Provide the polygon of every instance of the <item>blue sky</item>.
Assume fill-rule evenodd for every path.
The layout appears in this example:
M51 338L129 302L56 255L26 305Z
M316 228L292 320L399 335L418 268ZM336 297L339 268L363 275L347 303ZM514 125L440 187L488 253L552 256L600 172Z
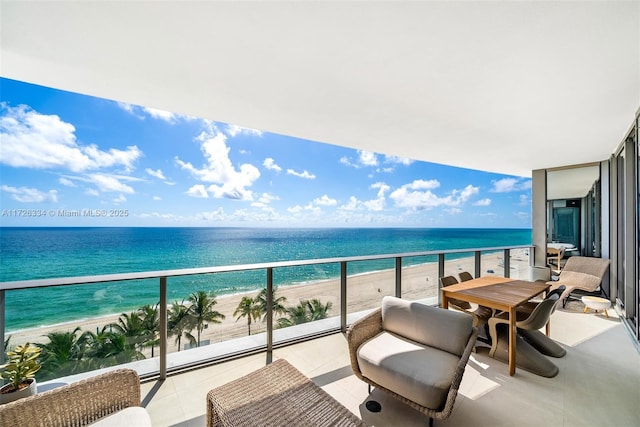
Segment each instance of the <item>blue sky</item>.
M230 226L253 227L450 227L531 228L531 179L447 166L367 152L295 138L113 101L76 94L0 78L0 224L4 226Z

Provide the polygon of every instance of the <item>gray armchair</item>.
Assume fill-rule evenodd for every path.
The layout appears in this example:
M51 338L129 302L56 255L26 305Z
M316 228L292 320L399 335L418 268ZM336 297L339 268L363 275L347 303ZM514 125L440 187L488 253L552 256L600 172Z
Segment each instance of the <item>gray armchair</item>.
M472 317L462 313L388 296L383 298L382 307L352 324L347 333L348 344L352 368L356 376L371 386L378 388L430 417L430 426L434 419L444 419L450 416L464 371L478 333L472 322Z

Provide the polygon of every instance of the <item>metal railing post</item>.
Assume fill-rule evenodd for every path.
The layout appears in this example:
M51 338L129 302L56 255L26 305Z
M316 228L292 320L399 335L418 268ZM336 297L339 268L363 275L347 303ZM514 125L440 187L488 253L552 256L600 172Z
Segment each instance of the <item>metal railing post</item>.
M504 249L503 259L504 269L504 277L510 278L510 250L508 249Z
M475 251L474 254L474 277L477 278L481 276L481 252L479 251Z
M440 278L444 276L445 257L444 253L439 253L438 256L438 267L437 286L437 290L438 306L442 306L441 284Z
M159 297L160 303L159 317L160 355L159 380L165 380L167 376L167 361L168 347L167 343L168 339L167 314L167 277L160 277Z
M341 329L342 333L346 333L347 327L347 262L343 260L340 264L340 303Z
M267 268L267 293L266 297L267 301L267 311L266 315L267 331L267 339L266 364L270 364L272 362L273 354L273 268Z
M2 351L0 351L0 364L4 364L5 358L5 351L4 347L5 335L5 327L6 323L5 314L5 291L0 289L0 346L2 346Z
M402 258L400 257L396 257L395 260L395 295L398 299L402 297Z

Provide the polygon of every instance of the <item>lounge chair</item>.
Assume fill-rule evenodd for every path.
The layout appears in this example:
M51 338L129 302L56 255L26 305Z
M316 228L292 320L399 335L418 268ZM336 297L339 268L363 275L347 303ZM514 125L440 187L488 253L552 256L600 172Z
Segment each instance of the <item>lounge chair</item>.
M547 282L551 287L552 290L562 285L566 287L560 298L564 308L569 299L580 299L583 295L601 296L603 293L601 285L603 279L608 270L610 262L608 259L578 256L573 256L568 259L556 281Z
M393 297L387 296L382 299L382 307L353 323L348 330L347 337L351 363L354 374L369 385L379 389L430 417L429 425L433 425L433 419L444 419L450 417L464 371L477 337L477 328L473 327L471 317L456 311L444 309Z

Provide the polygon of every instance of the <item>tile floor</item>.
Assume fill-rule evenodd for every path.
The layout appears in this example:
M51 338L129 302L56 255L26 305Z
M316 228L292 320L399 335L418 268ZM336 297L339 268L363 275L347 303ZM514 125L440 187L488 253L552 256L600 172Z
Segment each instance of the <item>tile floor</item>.
M551 335L567 349L567 355L561 359L551 359L560 369L559 375L550 379L537 376L520 369L513 378L509 376L507 365L489 357L484 348L471 355L452 414L448 420L436 421L435 426L617 426L640 426L640 353L612 309L608 320L601 314L585 314L575 309L558 309L552 318ZM275 350L273 359L284 358L371 426L426 426L427 418L410 408L376 390L369 395L365 384L356 378L351 371L345 337L341 333ZM152 381L142 384L143 403L151 415L154 426L205 426L205 396L210 389L246 374L264 365L266 360L265 354L260 354L170 377L163 382ZM372 414L364 406L370 398L382 404L382 412Z

